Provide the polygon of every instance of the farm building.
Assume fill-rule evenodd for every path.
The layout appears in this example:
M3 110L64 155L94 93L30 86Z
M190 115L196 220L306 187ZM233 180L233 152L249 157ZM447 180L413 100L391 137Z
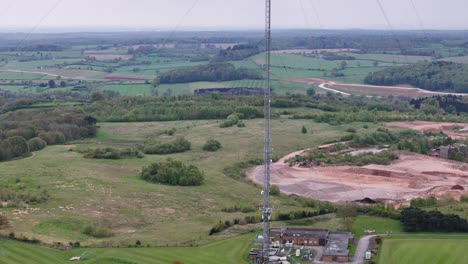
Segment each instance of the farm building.
M329 231L322 229L291 229L289 228L284 230L284 231L281 237L281 229L270 229L270 236L273 238L280 239L282 244L291 243L294 245L309 246L325 246L326 244L327 238Z
M348 246L355 241L352 233L348 232L336 232L323 229L306 229L288 228L283 230L275 228L271 228L270 231L270 235L273 240L279 240L283 245L290 244L294 246L325 246L325 248L322 260L328 262L347 262L350 260L349 255Z
M348 248L350 244L354 242L354 237L352 233L346 232L329 232L328 239L324 252L322 256L322 260L328 262L350 262L349 252Z
M333 241L329 241L326 246L324 252L322 256L322 261L329 262L349 262L350 258L349 256L348 243L346 242Z

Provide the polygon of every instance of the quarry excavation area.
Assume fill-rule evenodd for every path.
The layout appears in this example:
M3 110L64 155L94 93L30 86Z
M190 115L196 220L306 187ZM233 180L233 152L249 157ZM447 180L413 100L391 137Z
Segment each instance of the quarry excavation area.
M298 151L288 155L271 165L271 184L279 186L280 190L286 194L294 194L316 199L336 202L361 200L367 197L375 200L396 201L408 200L413 198L434 195L438 196L448 194L458 200L468 187L468 164L407 152L400 152L398 160L389 165L346 166L317 166L308 168L296 166L290 167L286 160L296 155L300 155L305 151ZM248 177L257 183L262 184L263 166L258 166L249 171Z

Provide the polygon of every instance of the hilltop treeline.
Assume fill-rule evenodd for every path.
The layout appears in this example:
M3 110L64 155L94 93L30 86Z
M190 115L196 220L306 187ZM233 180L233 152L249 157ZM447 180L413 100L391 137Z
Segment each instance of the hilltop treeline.
M37 110L12 112L0 117L0 161L8 160L17 157L28 156L31 151L39 150L43 148L47 145L62 144L70 140L93 136L96 134L96 119L67 109L54 108Z
M468 92L468 80L466 77L468 74L468 66L458 63L439 61L434 62L423 62L411 65L389 67L381 71L371 73L365 78L364 82L368 84L379 85L387 85L410 84L417 87L433 91L450 91L464 93Z
M254 45L243 44L239 44L232 47L233 48L229 47L228 48L224 50L220 50L218 54L211 60L214 62L218 62L233 61L242 60L251 56L258 54L260 51L259 47Z
M186 83L190 82L207 81L226 81L248 79L260 79L263 77L258 73L250 69L242 68L235 68L234 64L228 63L211 63L207 65L201 65L172 70L159 76L159 80L161 84Z

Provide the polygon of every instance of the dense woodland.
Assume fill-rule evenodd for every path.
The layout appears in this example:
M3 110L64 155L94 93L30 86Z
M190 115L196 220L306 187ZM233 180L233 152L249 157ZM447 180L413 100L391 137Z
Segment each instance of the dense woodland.
M457 215L451 214L443 214L438 211L430 211L428 212L418 208L409 207L411 208L405 208L401 213L401 222L403 226L404 231L409 232L468 232L468 223L466 219L461 218Z
M257 72L250 69L242 68L235 68L234 64L228 63L211 63L207 65L202 65L172 70L159 76L159 82L162 84L183 83L203 81L227 81L247 79L262 79L262 76Z
M410 100L410 105L412 105L417 109L422 109L426 112L437 112L441 110L441 109L446 112L455 114L458 113L468 113L468 97L457 96L451 95L445 96L434 96L430 98L419 98Z
M433 91L449 91L463 93L468 93L468 67L464 64L440 61L434 62L427 62L410 65L390 67L378 72L370 73L364 80L366 84L381 85L388 85L409 84L421 88Z
M33 151L41 149L47 145L62 144L67 141L87 137L93 137L96 133L96 119L74 111L57 108L51 108L47 109L40 109L36 110L11 112L0 117L0 161L7 160L18 157L27 156Z
M233 48L229 47L228 48L224 50L220 50L218 54L214 57L212 61L215 62L235 61L244 59L257 54L261 51L259 47L254 45L243 44L239 44L232 47Z

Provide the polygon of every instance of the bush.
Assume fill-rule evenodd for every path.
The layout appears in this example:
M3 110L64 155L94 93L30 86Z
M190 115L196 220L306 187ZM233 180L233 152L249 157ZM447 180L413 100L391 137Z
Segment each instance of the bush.
M20 136L13 136L15 137L11 137L6 140L11 146L10 152L13 157L17 157L26 156L30 154L29 146L24 138Z
M245 121L239 120L237 124L237 127L242 128L246 126L244 122Z
M5 229L9 227L9 221L6 215L0 214L0 230L3 229Z
M232 114L228 116L224 122L220 124L221 129L222 128L231 127L238 124L239 120L240 120L237 114Z
M96 226L97 225L87 225L83 230L82 232L83 234L97 238L102 238L111 237L114 235L111 230L108 229L108 228Z
M218 150L222 147L220 142L216 140L212 139L209 139L205 144L203 147L203 150L213 152Z
M184 138L182 137L177 137L175 141L171 142L158 142L160 141L146 143L142 151L146 154L157 154L161 155L168 154L179 153L187 151L191 149L191 143Z
M304 135L305 134L307 133L307 130L305 126L302 126L301 131Z
M30 151L36 151L44 149L47 145L46 141L38 137L34 137L28 141L28 144Z
M351 128L349 128L345 131L351 133L356 133L357 132L355 128L350 127Z
M141 152L136 149L132 148L129 148L121 150L113 148L107 147L109 148L103 148L89 149L91 148L83 149L78 148L76 149L72 149L72 151L75 151L80 153L84 153L84 157L86 158L103 159L113 159L132 158L134 157L139 158L143 158L144 156Z
M276 185L271 185L270 188L270 194L273 195L280 195L280 190L278 186Z
M154 183L160 183L172 185L191 186L197 186L203 184L204 178L204 174L196 167L192 165L186 166L181 161L177 161L169 158L165 161L151 164L149 167L143 168L141 175L141 178L146 181Z

